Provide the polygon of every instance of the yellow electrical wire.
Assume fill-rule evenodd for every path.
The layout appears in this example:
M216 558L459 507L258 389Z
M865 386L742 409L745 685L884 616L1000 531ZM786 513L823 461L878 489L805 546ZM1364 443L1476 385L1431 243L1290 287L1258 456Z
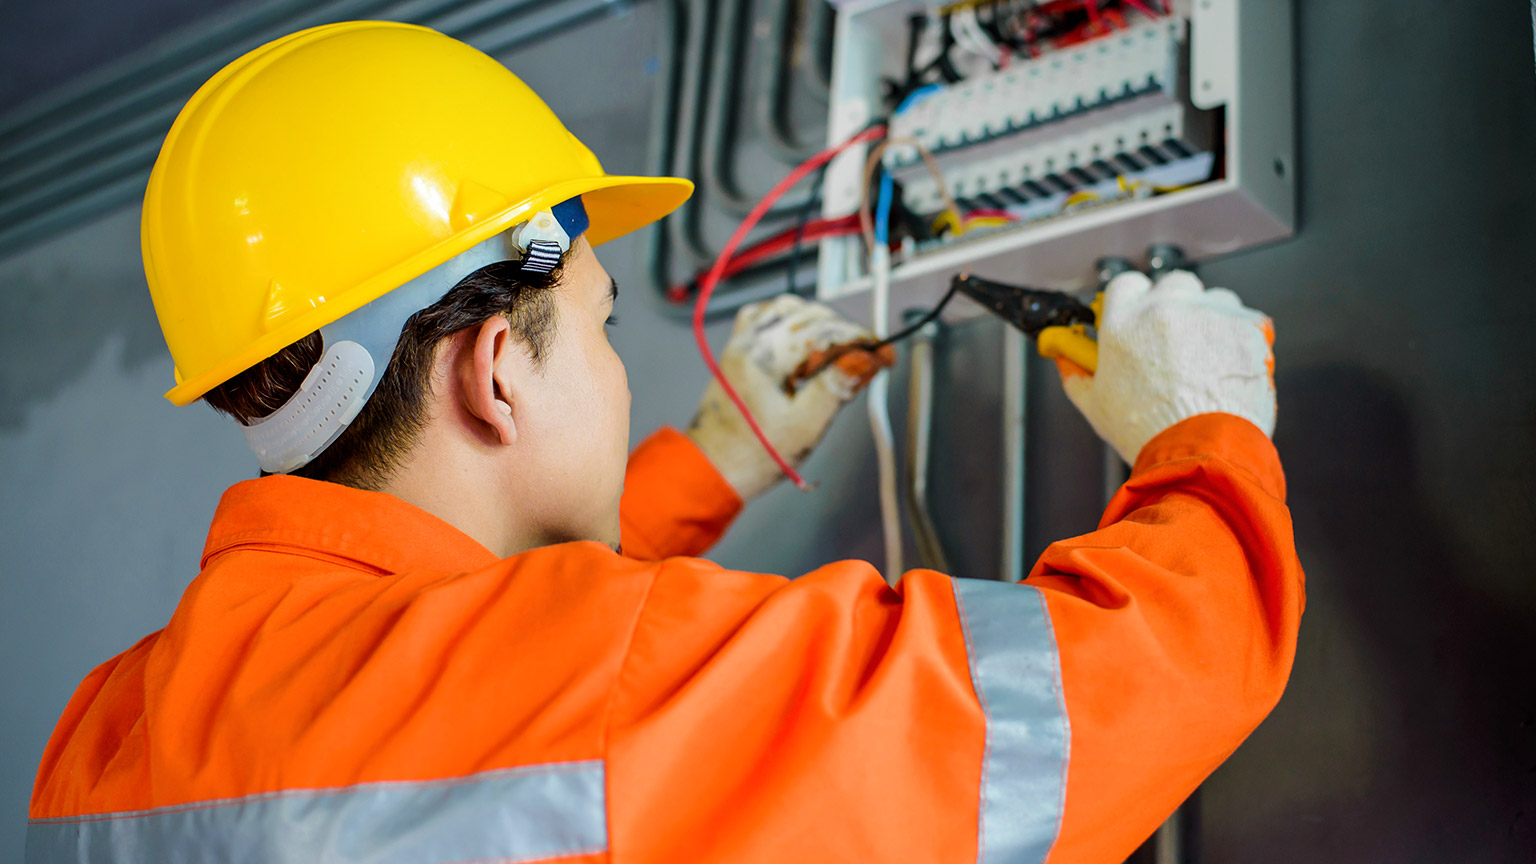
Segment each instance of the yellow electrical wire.
M1016 224L1018 220L991 216L982 216L980 217L973 217L965 220L963 227L964 232L977 228L1002 227Z
M872 148L866 162L858 209L861 231L868 250L872 251L876 244L873 225L869 212L870 191L874 181L874 177L886 148L894 144L911 145L917 150L934 181L947 210L953 212L958 221L960 211L957 203L950 193L944 177L932 152L914 138L903 136L887 137Z
M999 0L958 0L941 7L938 12L942 15L950 15L957 11L968 8L977 8L983 6L992 5L1001 1Z
M939 233L947 229L956 235L963 234L965 230L965 225L956 210L946 209L939 214L931 223L931 230L935 233Z

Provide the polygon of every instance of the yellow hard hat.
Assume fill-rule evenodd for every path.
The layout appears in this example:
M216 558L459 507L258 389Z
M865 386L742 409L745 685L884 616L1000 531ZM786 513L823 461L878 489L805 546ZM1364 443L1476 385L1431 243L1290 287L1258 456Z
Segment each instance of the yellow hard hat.
M346 22L305 30L271 42L232 62L201 87L179 114L160 152L145 195L141 247L152 300L176 367L176 386L165 395L174 404L187 404L280 350L512 227L579 195L590 222L585 235L593 246L659 220L686 200L694 187L685 179L611 176L523 81L484 53L425 27L389 22Z

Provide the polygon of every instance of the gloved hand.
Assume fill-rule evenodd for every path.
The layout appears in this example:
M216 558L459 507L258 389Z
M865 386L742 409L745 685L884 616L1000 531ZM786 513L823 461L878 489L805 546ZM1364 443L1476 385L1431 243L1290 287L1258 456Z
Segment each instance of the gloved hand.
M894 351L887 347L876 353L860 350L849 351L823 370L798 383L793 396L785 392L785 380L814 353L854 343L875 341L872 333L825 306L788 294L743 308L737 315L734 332L720 357L720 366L773 444L793 466L802 462L826 431L836 413L880 370L894 361ZM705 392L698 411L687 433L745 501L755 498L784 476L718 383L712 381Z
M1097 372L1091 376L1071 363L1059 363L1066 393L1098 433L1132 465L1146 442L1180 421L1202 413L1225 412L1250 420L1267 435L1273 434L1276 410L1271 347L1275 332L1268 316L1244 306L1235 294L1225 289L1209 289L1191 273L1176 270L1154 284L1139 271L1119 275L1107 286L1097 330L1099 353Z

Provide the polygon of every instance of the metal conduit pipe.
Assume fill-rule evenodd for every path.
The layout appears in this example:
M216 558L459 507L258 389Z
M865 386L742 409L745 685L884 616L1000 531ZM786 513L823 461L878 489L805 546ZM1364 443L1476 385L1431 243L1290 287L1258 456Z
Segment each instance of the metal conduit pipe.
M690 22L688 0L662 0L659 13L657 48L660 90L653 104L649 146L649 173L656 176L670 174L673 170L676 154L683 82L683 65L680 61L680 55L688 40ZM667 301L665 296L672 279L671 265L672 251L671 226L673 218L669 216L651 226L646 253L646 271L651 279L653 287L665 310L687 310Z
M116 179L123 163L134 164L146 149L158 153L159 144L184 102L201 83L241 52L237 41L200 60L174 70L162 78L122 92L121 97L91 112L57 117L54 122L42 124L30 135L13 137L8 146L0 147L0 225L19 214L33 213L54 194L49 178L67 177L74 181L65 187L86 189ZM340 3L343 13L350 17L375 15L391 4L384 1ZM304 27L317 22L314 16L301 15L285 19L278 26Z
M467 40L490 53L506 52L619 7L628 8L631 0L522 0L511 5L493 0L415 0L405 3L376 0L333 0L325 3L301 2L272 3L166 39L86 79L35 99L0 118L0 255L139 198L166 130L187 98L209 76L245 50L289 32L332 21L359 18L390 18L428 24L457 37L464 36L444 17L476 6L483 9L475 18L484 37ZM494 16L503 25L491 33L482 26ZM513 14L533 19L511 22Z
M716 291L706 312L706 321L712 322L732 317L742 308L755 302L768 300L785 293L789 265L787 259L776 259L747 267L731 278L730 284L737 286L728 291ZM692 299L684 303L675 303L668 299L663 291L657 295L664 314L680 323L690 323L694 308ZM800 285L796 290L805 297Z
M96 123L105 115L122 115L125 96L172 77L182 77L189 60L233 50L249 42L250 34L280 28L314 10L317 4L303 0L277 0L194 26L151 43L116 63L80 77L22 103L0 117L0 160L8 160L16 146L54 139L83 125Z
M833 34L835 27L835 10L830 4L821 0L809 0L813 7L809 15L807 68L810 72L810 81L812 85L812 94L823 103L830 99L830 83L833 60Z
M679 147L683 118L686 66L682 58L699 23L694 17L699 5L686 0L663 0L658 31L658 54L661 90L654 105L649 152L651 174L678 173L677 166L689 160ZM672 223L678 216L674 215L653 225L647 247L646 269L664 314L680 322L691 320L692 303L678 304L666 299L666 293L673 283L672 260ZM754 282L753 286L717 295L707 314L708 320L718 320L733 315L743 307L757 301L769 299L781 292L777 282L787 276L788 261L770 261L744 270L733 280Z
M797 165L818 151L819 147L814 143L801 142L795 135L788 117L790 82L792 73L795 37L795 23L798 0L779 0L778 12L770 18L770 27L765 42L769 50L765 53L760 78L765 82L756 101L757 122L764 135L764 143L775 157L789 164Z
M699 69L692 82L693 116L684 122L690 134L674 159L684 173L700 177L705 195L696 195L668 220L681 219L683 241L700 265L712 263L716 254L706 238L704 229L705 203L714 199L727 213L744 217L756 202L740 190L731 167L731 158L736 150L737 114L741 88L741 66L736 60L746 51L752 30L751 0L730 0L719 15L697 29L700 34L713 34L712 42L703 37L690 38L690 63ZM691 308L664 300L670 279L670 247L665 228L658 228L650 250L649 268L656 290L663 293L664 309L686 319ZM753 302L774 296L782 291L774 282L734 289L716 296L707 315L710 320L722 318ZM787 262L770 262L732 277L732 282L739 285L775 275L787 279ZM801 199L780 204L769 210L764 218L795 218L816 202ZM706 41L713 49L708 75L698 59L704 53L697 48ZM794 0L781 0L781 12ZM776 67L779 61L770 55L770 63Z
M702 176L704 124L708 114L710 66L708 49L716 38L717 3L712 0L694 0L689 10L690 27L686 49L683 53L686 63L683 77L684 109L679 119L680 129L674 163L671 172L685 177ZM696 191L669 219L681 224L681 236L685 247L694 259L692 266L697 267L714 260L716 254L703 235L703 196Z
M165 134L185 100L176 88L193 89L224 64L221 54L179 70L163 81L155 82L100 116L84 120L72 119L42 131L0 164L0 225L8 215L34 212L51 196L68 195L75 189L86 191L131 172L147 156L151 164ZM436 17L464 7L487 6L482 0L451 0L447 2L406 4L383 2L348 2L326 12L326 19L379 17L381 13L414 17L420 22L473 42L481 27L465 32L439 25ZM479 20L517 18L539 10L535 0L525 0L511 8L499 10L495 16L481 15ZM307 15L285 21L281 27L297 30L319 23ZM519 35L526 40L541 36L541 27L528 27L519 19ZM61 176L71 177L73 182L55 187L46 180ZM608 6L616 0L585 0L585 4ZM233 54L249 46L235 45Z
M731 163L738 143L739 98L742 84L742 65L739 60L747 51L752 22L752 0L724 0L712 43L709 105L707 115L707 131L704 141L704 172L701 178L702 184L723 208L735 215L744 216L755 202L741 192Z
M464 41L472 41L499 22L538 10L538 0L510 0L506 2L474 2L456 2L445 8L440 5L429 11L423 11L412 18L415 22L452 35Z
M517 14L504 13L485 20L471 31L457 37L492 56L498 56L599 19L623 15L634 7L636 0L563 0L556 6L545 0L531 0L518 9Z
M712 299L705 319L711 321L730 317L742 308L753 303L771 299L785 293L788 265L786 259L777 259L746 268L732 279L738 283L746 285L724 293L717 292ZM673 303L674 308L683 308L691 315L692 303L680 307Z
M739 148L739 117L743 80L743 64L738 61L747 51L754 25L751 16L753 0L729 0L719 23L720 38L715 39L711 91L711 104L708 131L706 136L703 183L710 197L722 210L738 218L745 217L757 202L757 198L742 191L734 169L734 158ZM807 199L780 202L765 213L764 220L793 218L803 212ZM785 56L771 41L768 67L783 67L778 58ZM781 0L781 7L789 8L795 0ZM773 73L775 68L764 68L764 73ZM777 77L772 74L766 74L762 77Z
M708 0L665 0L658 35L661 91L655 104L651 134L651 170L657 174L697 175L697 165L702 161L701 144L703 124L698 120L708 106L703 96L709 90L708 70L702 59L717 19L713 13L716 5ZM697 194L672 215L652 226L645 267L664 314L682 323L691 319L692 303L676 304L665 297L674 280L672 235L674 225L680 220L694 269L714 261L714 253L702 244L703 237L689 235L688 226L702 206ZM745 269L732 280L746 282L778 278L715 296L708 312L708 321L730 316L744 306L780 294L777 280L784 277L787 262L773 261Z

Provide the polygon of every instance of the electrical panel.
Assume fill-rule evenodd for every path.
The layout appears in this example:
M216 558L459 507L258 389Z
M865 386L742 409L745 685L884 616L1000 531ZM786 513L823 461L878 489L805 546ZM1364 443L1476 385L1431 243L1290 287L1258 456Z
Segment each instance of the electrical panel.
M890 284L893 326L908 308L932 305L955 272L970 270L998 279L1067 291L1092 285L1094 260L1108 255L1139 260L1154 244L1174 244L1196 261L1289 236L1294 230L1294 177L1290 0L1003 0L941 4L916 0L852 0L838 4L829 126L833 145L882 120L888 127L878 166L895 181ZM864 239L856 236L822 240L818 289L821 299L857 308L871 285ZM830 164L823 191L823 215L834 219L873 208L871 143L852 147Z

